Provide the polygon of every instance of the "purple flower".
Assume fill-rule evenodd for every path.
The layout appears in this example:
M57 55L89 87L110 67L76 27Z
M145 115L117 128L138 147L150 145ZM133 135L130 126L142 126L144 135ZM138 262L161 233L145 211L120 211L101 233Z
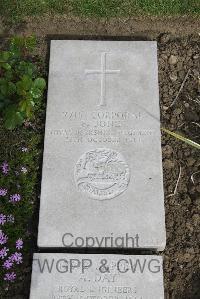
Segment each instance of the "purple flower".
M9 171L9 166L7 162L8 161L4 161L1 166L2 170L2 171L3 174L7 174Z
M10 214L10 215L7 216L7 222L14 223L15 218L14 217L14 216Z
M22 259L22 254L17 252L16 252L10 256L9 260L12 262L16 262L16 264L18 264L22 263L23 257Z
M0 188L0 196L6 196L7 192L7 189Z
M10 198L9 202L16 203L14 202L18 202L22 199L21 198L20 194L14 194L10 196Z
M3 259L7 256L7 252L10 250L5 247L1 249L0 252L0 258Z
M11 273L6 273L4 277L5 282L6 281L10 281L13 282L16 278L16 274L13 272Z
M23 248L23 241L20 237L16 242L16 248L19 250Z
M6 215L2 214L0 214L0 225L4 225L6 222Z
M4 262L3 267L4 268L7 270L8 270L13 266L13 262L10 260L8 259Z
M8 239L7 235L5 235L2 231L1 229L0 232L0 244L2 245L6 243Z
M22 152L27 152L28 150L28 148L27 147L23 147L21 148Z
M21 172L25 174L26 173L28 172L27 168L23 166L21 168Z

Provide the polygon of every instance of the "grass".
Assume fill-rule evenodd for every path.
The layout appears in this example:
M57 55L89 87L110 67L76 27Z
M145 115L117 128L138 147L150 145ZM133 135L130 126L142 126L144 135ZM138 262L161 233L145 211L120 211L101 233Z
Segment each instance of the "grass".
M22 0L24 1L18 0L15 1L11 0L1 0L0 5L0 14L4 19L6 21L10 23L16 23L22 21L24 17L41 15L45 13L54 14L58 14L69 13L75 15L94 17L119 17L135 15L154 15L158 16L173 15L200 15L200 0Z
M156 0L158 1L150 0L128 0L124 1L120 0L79 0L75 1L71 0L71 4L72 10L75 14L80 14L86 16L105 17L126 16L143 14L156 15L173 15L196 14L200 14L200 9L199 0Z
M197 143L181 135L171 131L165 128L161 128L161 130L170 135L171 136L172 136L178 140L182 140L181 141L186 143L187 144L188 144L193 147L198 149L199 151L200 149L200 144Z

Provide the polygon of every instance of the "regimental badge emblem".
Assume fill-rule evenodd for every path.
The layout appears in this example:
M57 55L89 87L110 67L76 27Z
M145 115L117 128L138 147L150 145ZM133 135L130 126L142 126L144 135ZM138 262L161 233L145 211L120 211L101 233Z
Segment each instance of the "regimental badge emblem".
M130 171L128 166L123 156L118 152L114 150L106 148L99 148L92 150L85 153L80 157L75 166L75 180L78 190L87 194L90 198L98 200L105 200L113 198L119 195L127 189L129 183L130 177Z

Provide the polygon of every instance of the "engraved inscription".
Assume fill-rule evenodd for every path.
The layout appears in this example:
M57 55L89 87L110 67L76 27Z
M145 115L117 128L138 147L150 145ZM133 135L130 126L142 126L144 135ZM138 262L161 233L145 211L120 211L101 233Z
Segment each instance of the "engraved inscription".
M130 172L129 168L122 155L116 151L111 149L103 148L97 148L99 149L92 150L85 153L80 157L75 166L75 179L78 189L83 192L87 194L90 198L100 200L104 200L113 198L117 196L126 190L128 186L130 178Z
M132 286L132 287L125 285L113 285L111 286L105 285L99 286L101 285L83 285L83 284L78 286L74 284L70 285L60 285L56 287L54 293L52 297L49 298L54 299L143 299L143 297L139 295L137 295L137 291L136 286Z
M77 144L85 143L94 144L101 143L120 144L118 143L127 144L134 144L140 146L145 142L155 139L156 133L154 129L148 128L139 128L138 123L144 120L144 115L139 112L132 113L127 111L64 111L63 114L65 124L63 128L53 128L48 130L47 134L57 137L62 137L66 143Z

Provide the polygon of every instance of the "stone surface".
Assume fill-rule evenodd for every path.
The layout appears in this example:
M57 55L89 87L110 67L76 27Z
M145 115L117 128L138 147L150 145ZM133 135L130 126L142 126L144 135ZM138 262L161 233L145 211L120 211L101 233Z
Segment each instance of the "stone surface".
M178 60L178 58L176 56L172 55L171 55L169 59L169 64L172 65L176 64Z
M128 247L153 248L161 250L165 247L165 225L160 130L160 121L157 60L157 42L113 41L52 41L51 48L48 95L42 182L38 244L39 247L85 246L90 247L126 247L125 241L110 242L112 238L132 236L139 236L134 245L131 241ZM84 242L80 238L75 243L77 237L85 238L92 237L96 241ZM106 243L105 237L110 238Z
M162 257L158 256L101 255L59 254L51 254L41 253L34 255L31 288L30 299L119 299L164 299L163 282Z

